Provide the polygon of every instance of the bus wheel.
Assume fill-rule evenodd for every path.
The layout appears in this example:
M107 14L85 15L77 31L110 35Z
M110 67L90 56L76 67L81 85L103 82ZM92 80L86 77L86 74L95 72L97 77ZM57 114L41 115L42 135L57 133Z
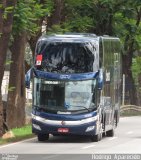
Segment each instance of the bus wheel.
M94 142L98 142L99 140L99 135L100 134L91 136L91 141Z
M101 140L102 138L102 134L99 133L99 134L91 136L91 141L93 142L97 142Z
M37 135L38 141L45 141L49 139L49 134L39 134Z
M92 143L93 142L97 142L101 140L102 138L103 129L102 128L102 124L101 122L99 130L99 134L95 135L92 135L91 138Z
M117 114L114 118L114 126L116 129L117 126L117 122L118 124L117 119Z
M114 137L116 125L117 121L116 116L114 117L113 128L112 129L106 132L106 136L109 137Z
M114 129L107 131L106 134L107 137L113 137L114 135Z

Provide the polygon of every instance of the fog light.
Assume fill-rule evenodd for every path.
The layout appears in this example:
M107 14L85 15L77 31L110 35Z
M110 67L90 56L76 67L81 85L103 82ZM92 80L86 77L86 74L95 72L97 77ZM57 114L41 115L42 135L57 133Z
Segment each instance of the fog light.
M41 130L40 126L36 124L32 124L35 129L40 130Z
M94 130L95 126L89 126L88 128L87 126L86 132L88 132Z

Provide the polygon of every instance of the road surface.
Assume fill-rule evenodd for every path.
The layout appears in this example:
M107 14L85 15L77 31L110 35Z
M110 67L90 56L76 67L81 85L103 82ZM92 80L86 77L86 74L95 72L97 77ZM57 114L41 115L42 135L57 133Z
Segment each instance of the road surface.
M92 156L96 154L105 154L103 155L110 154L141 154L141 117L138 116L134 117L126 117L120 118L120 121L114 137L105 137L99 142L91 142L89 138L79 137L56 137L50 136L49 140L45 142L38 142L36 137L29 140L26 140L19 142L6 145L0 146L0 153L1 153L3 157L7 154L15 154L13 155L22 154L33 154L27 159L31 159L33 158L35 160L36 158L41 160L44 159L56 160L58 159L65 160L69 159L72 160L76 159L72 156L75 156L77 160L81 159L95 159ZM29 155L20 155L23 156L25 160L26 158L24 157ZM69 155L71 154L77 154L75 155ZM141 156L136 158L140 158L141 160ZM62 154L67 154L65 155L60 155ZM3 158L2 160L7 160ZM88 155L83 155L83 154L87 154ZM66 157L65 156L70 156L68 157L70 158Z

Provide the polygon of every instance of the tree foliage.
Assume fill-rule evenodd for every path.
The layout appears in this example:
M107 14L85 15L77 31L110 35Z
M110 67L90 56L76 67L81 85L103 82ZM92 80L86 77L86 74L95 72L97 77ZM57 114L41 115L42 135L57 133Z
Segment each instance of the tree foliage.
M36 0L19 0L16 7L14 17L13 33L16 34L24 31L28 32L29 36L31 34L36 34L39 28L37 21L41 19L42 17L46 17L49 16L52 9L53 5L51 1L52 0L44 0L44 4L40 3L40 1Z
M132 69L134 78L136 82L137 83L138 83L137 79L138 77L141 73L141 57L137 56L139 57L133 58Z
M68 19L72 31L81 32L93 32L97 34L98 35L102 35L107 34L113 36L118 36L121 40L123 47L122 53L123 65L123 72L126 76L127 79L129 83L132 87L128 88L126 88L126 90L130 96L130 103L132 104L136 104L137 100L136 91L136 89L134 85L134 79L133 74L131 70L132 63L132 59L134 56L134 51L138 52L141 48L141 40L140 36L141 30L141 1L139 0L135 0L133 4L132 0L127 1L125 0L117 0L119 1L111 0L96 0L98 1L90 0L87 1L83 0L79 0L78 3L75 1L69 1L65 0L67 8L66 9L66 13L68 12L69 13L65 15ZM76 19L81 18L82 18L82 20L85 16L85 20L79 21ZM79 23L79 22L83 22L84 23ZM80 27L83 26L82 28Z

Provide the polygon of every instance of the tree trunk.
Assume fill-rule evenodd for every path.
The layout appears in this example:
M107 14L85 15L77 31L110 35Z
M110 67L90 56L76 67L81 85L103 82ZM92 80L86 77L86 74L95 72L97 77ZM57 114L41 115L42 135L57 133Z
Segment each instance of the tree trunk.
M2 59L0 56L0 138L2 136L3 132L3 108L2 97L1 88L3 75L2 74L2 69L1 71L2 67ZM1 37L3 28L3 17L2 19L3 15L3 11L4 10L0 9L0 39L1 41ZM1 45L2 45L0 42L0 48L1 50ZM0 54L1 56L1 52L0 50Z
M123 63L122 66L123 70L123 74L125 74L125 93L128 99L128 103L132 104L133 105L137 105L137 93L136 88L135 86L133 77L131 68L132 62L133 52L131 52L127 54L122 56Z
M48 26L46 27L51 28L52 26L53 25L59 25L61 23L62 17L62 12L63 8L64 0L54 0L55 8L54 6L54 11L50 18L48 18L48 24L47 22Z
M41 20L37 22L38 24L38 28L39 28L38 32L35 32L37 33L29 38L31 39L28 40L30 47L30 48L32 52L33 58L35 54L35 52L36 44L38 39L42 34L42 29L41 31L42 25L42 21L44 20Z
M138 90L137 88L138 94L138 106L141 106L141 72L138 76Z
M20 127L24 125L25 123L25 83L24 79L25 75L24 64L24 58L26 43L26 34L24 33L15 36L13 46L11 52L12 50L12 62L10 68L10 72L9 87L10 89L8 93L7 110L7 124L9 128Z
M0 135L1 137L4 132L3 123L4 119L3 118L3 109L2 96L1 89L2 81L4 73L4 68L6 59L6 55L8 47L9 39L10 39L10 35L12 30L13 18L13 11L7 13L7 18L5 19L3 19L3 15L5 7L9 7L13 6L14 7L17 1L16 0L10 1L12 0L2 0L1 4L3 4L3 8L0 8Z

